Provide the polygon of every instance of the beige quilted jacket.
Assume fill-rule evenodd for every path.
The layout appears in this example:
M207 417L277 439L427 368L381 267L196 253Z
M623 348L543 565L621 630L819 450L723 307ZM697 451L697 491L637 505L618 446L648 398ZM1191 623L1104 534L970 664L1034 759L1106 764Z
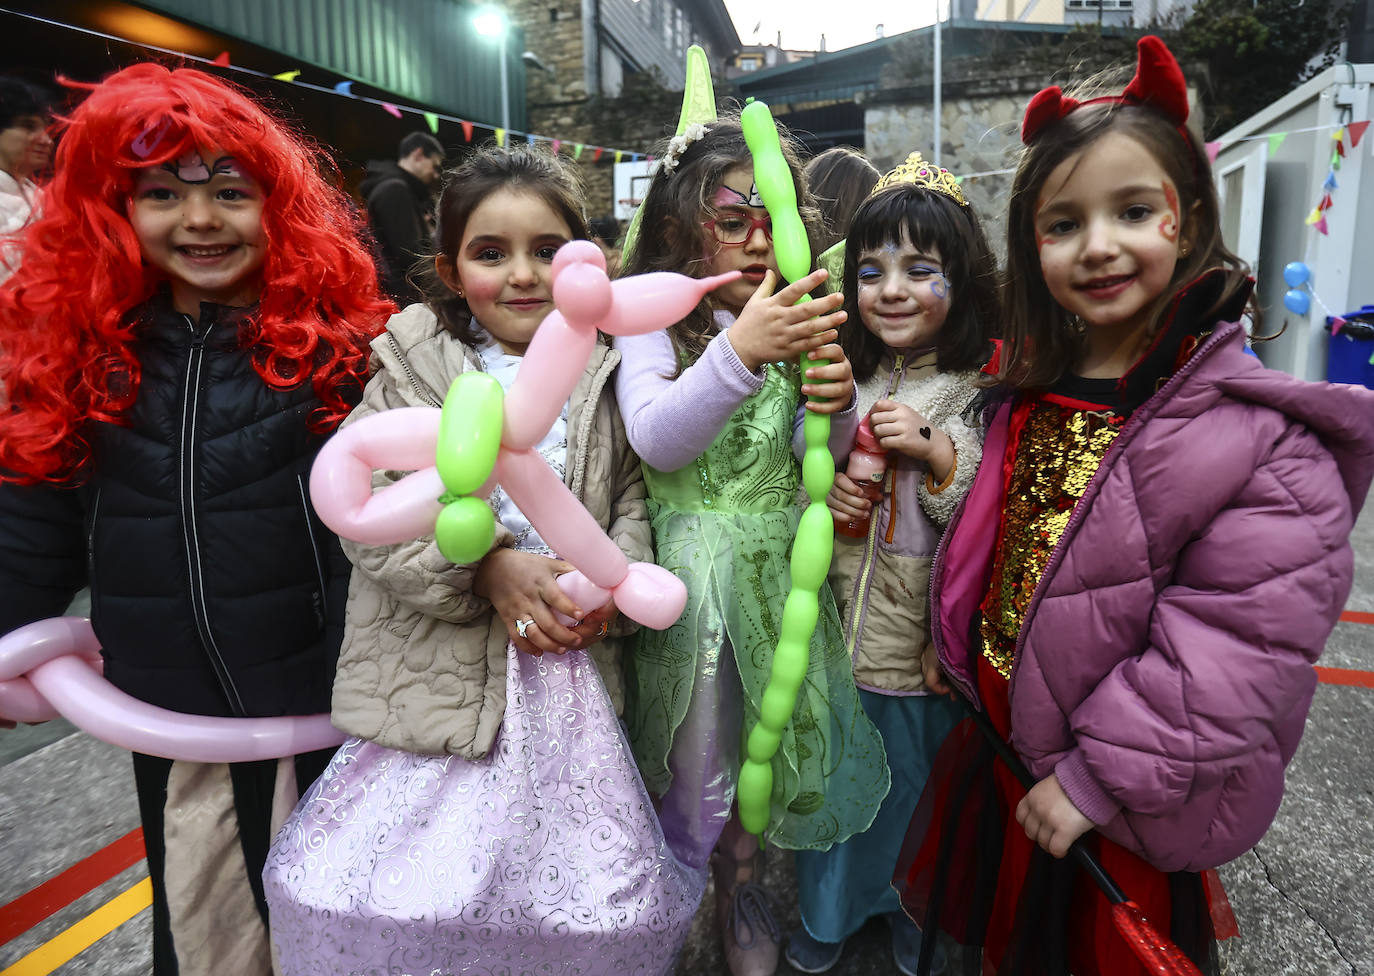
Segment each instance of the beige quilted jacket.
M410 752L478 759L489 752L505 711L507 631L488 603L470 590L476 564L454 565L441 556L432 537L390 546L365 546L344 540L344 549L354 565L346 613L346 627L333 692L332 724L349 734ZM610 381L620 354L599 343L569 402L566 483L631 561L652 559L650 530L640 463L628 445ZM454 376L480 366L475 353L441 330L429 309L415 304L390 319L387 330L372 343L374 376L345 426L376 412L406 406L439 406ZM636 626L622 616L608 638L591 649L618 712L624 705L619 639ZM401 477L399 472L376 472L375 488ZM510 545L513 537L498 524L497 545Z

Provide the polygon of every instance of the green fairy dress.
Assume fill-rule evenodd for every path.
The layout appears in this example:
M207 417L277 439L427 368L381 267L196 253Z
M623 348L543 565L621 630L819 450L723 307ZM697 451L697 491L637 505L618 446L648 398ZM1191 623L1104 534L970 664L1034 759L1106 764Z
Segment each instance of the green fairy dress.
M779 617L790 585L789 553L798 517L799 465L792 452L791 436L800 383L797 369L768 365L764 387L740 406L708 449L695 462L671 473L644 466L658 562L685 582L689 598L683 615L666 631L641 630L632 662L627 720L631 741L648 789L664 798L660 813L666 837L683 860L704 861L731 811L741 759L742 730L755 724L778 636ZM811 643L809 669L773 763L774 783L766 841L789 849L825 849L869 827L889 787L889 774L881 739L860 705L833 597L823 585L819 623Z

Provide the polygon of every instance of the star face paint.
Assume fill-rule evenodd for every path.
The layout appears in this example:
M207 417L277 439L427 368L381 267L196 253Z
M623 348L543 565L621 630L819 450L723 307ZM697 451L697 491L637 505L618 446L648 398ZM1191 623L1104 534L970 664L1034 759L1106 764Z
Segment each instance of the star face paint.
M926 347L934 344L950 308L951 290L940 253L915 248L904 233L902 238L862 252L857 261L857 306L860 318L866 328L889 348L900 350Z

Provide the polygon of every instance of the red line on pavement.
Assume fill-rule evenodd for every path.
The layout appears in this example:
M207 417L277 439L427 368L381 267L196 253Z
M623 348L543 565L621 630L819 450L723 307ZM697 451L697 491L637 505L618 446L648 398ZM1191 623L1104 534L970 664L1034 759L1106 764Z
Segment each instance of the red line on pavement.
M1315 666L1319 682L1327 684L1363 687L1374 689L1374 672L1359 670Z
M0 908L0 946L27 931L144 858L145 849L142 831L139 827L59 874L22 895Z
M1365 624L1374 624L1374 613L1354 611L1344 611L1340 616L1339 620L1343 622L1351 622Z

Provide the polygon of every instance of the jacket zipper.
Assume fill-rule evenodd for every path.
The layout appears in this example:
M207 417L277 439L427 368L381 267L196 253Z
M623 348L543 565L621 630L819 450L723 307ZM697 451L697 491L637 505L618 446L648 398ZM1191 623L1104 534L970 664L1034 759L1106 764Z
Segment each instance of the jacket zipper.
M247 711L214 639L208 618L199 546L195 490L195 432L198 419L198 401L201 375L204 359L204 342L213 327L213 323L199 330L195 321L187 314L186 321L192 336L185 379L179 458L179 487L193 617L212 667L235 714L242 717Z
M431 406L442 409L443 404L439 401L421 384L401 349L393 333L387 331L387 338L394 352L414 391L419 398Z
M860 629L859 625L866 605L876 551L879 518L875 507L871 514L869 530L860 571L856 578L849 625L849 642L848 651L851 657L851 667L856 663ZM885 399L893 396L900 385L905 355L898 352ZM890 466L884 477L885 483L891 482L892 490L888 495L895 498L895 475Z
M297 474L298 488L307 534L310 541L320 586L321 606L326 617L328 613L328 593L322 556L316 539L311 516L311 511L306 492L305 475Z
M87 541L87 577L88 581L95 579L95 539L103 488L97 488L91 510L91 516Z

